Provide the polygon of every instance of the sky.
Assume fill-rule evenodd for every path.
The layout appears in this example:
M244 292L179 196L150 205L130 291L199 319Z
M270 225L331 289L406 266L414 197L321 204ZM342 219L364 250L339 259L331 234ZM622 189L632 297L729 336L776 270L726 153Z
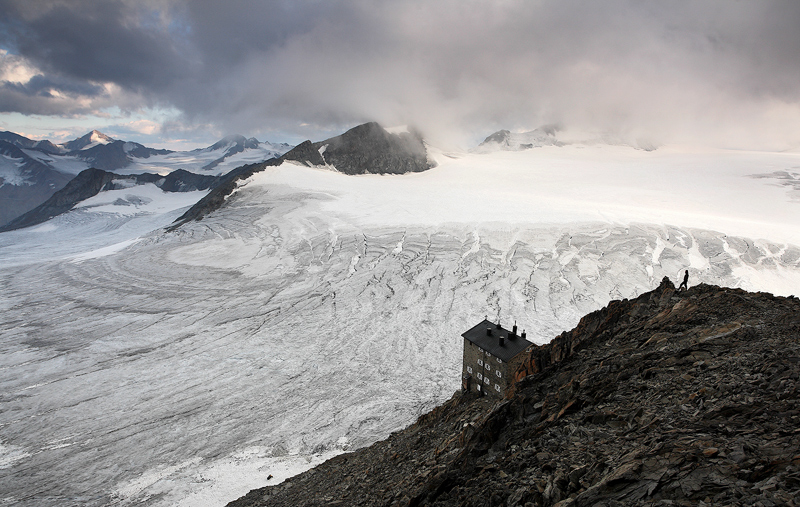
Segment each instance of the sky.
M717 1L435 0L55 0L0 0L0 129L61 143L96 128L114 137L161 148L187 149L208 145L230 133L295 144L307 139L320 140L369 120L387 126L412 125L437 145L470 148L498 129L526 131L548 123L582 131L608 133L623 138L645 138L657 144L687 143L739 149L800 150L800 1Z

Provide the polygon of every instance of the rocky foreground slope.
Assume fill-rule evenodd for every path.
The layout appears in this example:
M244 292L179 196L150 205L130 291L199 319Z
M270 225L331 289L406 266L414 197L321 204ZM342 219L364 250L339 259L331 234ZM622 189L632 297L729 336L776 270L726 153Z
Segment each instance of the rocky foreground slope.
M280 485L254 490L229 506L372 505L512 506L657 505L800 505L800 300L703 285L678 293L666 277L657 289L632 300L612 301L607 307L585 316L575 329L534 350L517 375L519 380L503 400L455 394L450 401L418 419L415 424L369 447L337 457Z

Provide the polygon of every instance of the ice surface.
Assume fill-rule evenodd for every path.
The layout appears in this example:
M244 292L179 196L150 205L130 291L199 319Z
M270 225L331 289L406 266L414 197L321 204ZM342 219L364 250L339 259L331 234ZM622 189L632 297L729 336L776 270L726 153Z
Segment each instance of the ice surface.
M451 157L438 154L439 167L427 172L402 176L353 176L288 164L260 173L238 187L224 208L171 234L158 231L181 213L182 209L129 215L95 211L85 206L34 228L0 234L0 397L0 464L0 501L22 506L79 505L221 505L259 486L274 483L326 457L382 439L449 397L459 386L462 332L486 317L515 321L539 344L574 326L581 316L615 299L633 297L656 286L665 274L677 282L688 267L691 285L706 282L791 295L800 287L797 204L783 187L747 177L797 165L796 154L649 152L554 147L552 152L521 152Z

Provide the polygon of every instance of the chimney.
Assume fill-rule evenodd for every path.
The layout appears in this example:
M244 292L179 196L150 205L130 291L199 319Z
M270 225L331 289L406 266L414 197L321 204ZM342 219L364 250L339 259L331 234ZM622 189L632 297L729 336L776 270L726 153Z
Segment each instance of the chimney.
M486 335L488 336L492 336L492 332L491 327L487 327L486 330Z
M498 330L502 328L501 327L499 320L498 321L496 325L496 327Z
M513 335L516 335L517 333L518 328L517 327L516 321L515 320L513 327L512 326L512 331Z
M526 333L523 329L522 335L521 333L521 338L525 339L526 337Z
M501 347L504 346L504 337L500 336L499 339L499 344Z

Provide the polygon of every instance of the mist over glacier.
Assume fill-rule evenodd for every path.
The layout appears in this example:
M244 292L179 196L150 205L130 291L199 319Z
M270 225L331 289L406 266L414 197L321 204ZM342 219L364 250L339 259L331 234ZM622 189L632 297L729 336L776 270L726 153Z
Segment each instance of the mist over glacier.
M581 316L616 299L633 297L656 286L664 275L676 280L689 268L691 284L705 282L790 295L800 283L800 220L786 175L796 174L800 155L790 153L658 151L643 152L624 147L575 147L483 155L434 152L440 166L427 172L398 176L347 176L325 169L286 164L257 174L241 184L221 210L168 234L161 231L185 209L186 202L139 213L110 213L109 205L81 208L34 228L0 234L1 384L4 410L0 416L0 496L17 505L221 505L256 487L275 482L331 454L366 445L402 427L447 398L459 387L462 332L485 316L522 327L539 344L574 326Z

